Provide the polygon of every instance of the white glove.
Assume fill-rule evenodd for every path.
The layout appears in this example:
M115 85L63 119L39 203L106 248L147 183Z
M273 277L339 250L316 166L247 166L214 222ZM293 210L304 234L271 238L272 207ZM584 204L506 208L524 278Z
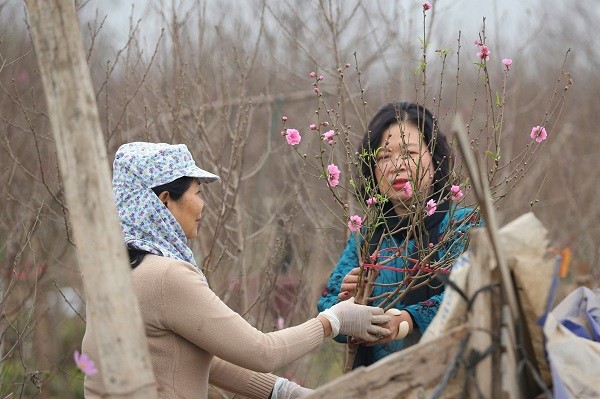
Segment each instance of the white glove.
M314 392L312 389L305 388L293 382L281 377L278 377L273 387L272 393L270 397L272 399L296 399L303 398Z
M385 324L391 320L391 316L385 315L382 308L355 304L353 298L343 301L320 313L328 319L332 328L332 338L339 334L343 334L361 339L368 342L373 342L391 334L391 330L378 326L378 324Z

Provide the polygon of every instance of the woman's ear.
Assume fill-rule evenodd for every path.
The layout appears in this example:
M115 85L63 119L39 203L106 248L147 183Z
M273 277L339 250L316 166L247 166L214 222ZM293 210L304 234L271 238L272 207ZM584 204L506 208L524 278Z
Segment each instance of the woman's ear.
M158 196L160 201L168 208L168 203L171 199L170 195L168 191L162 191Z

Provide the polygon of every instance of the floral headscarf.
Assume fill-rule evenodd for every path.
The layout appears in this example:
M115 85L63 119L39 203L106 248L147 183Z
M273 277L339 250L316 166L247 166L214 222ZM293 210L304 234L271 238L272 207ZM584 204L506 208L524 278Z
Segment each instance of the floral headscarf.
M192 251L187 245L187 239L181 226L152 190L153 187L165 184L184 176L198 178L201 183L215 182L220 177L197 167L186 145L182 144L174 145L159 143L133 142L121 146L117 151L113 165L113 190L125 243L129 246L155 254L185 261L197 266Z

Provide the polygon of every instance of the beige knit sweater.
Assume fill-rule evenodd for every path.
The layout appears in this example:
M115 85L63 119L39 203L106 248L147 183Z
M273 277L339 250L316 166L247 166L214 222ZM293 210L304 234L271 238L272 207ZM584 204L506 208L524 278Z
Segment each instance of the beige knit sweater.
M218 298L195 268L186 262L148 254L132 274L134 287L139 303L159 392L161 398L206 398L209 383L250 398L268 398L276 378L273 374L266 374L302 356L322 344L324 332L321 322L315 318L297 326L266 334L254 328ZM98 375L86 376L84 385L86 398L98 398L105 392L100 369ZM99 366L92 328L87 328L83 340L82 349ZM88 327L94 322L88 319Z

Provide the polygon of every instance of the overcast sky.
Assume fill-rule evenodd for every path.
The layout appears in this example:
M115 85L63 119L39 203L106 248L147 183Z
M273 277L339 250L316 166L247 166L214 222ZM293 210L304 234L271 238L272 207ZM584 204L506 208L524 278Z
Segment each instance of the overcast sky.
M436 23L445 27L454 37L459 30L463 32L466 37L476 36L481 28L483 17L486 17L486 27L488 34L509 43L519 37L518 28L527 25L527 21L534 15L537 20L543 17L538 5L540 0L430 0L436 11ZM91 0L87 7L86 13L93 16L97 7L101 14L107 14L107 26L116 33L121 33L124 41L129 25L128 21L132 4L134 5L134 21L141 17L145 22L142 28L145 36L151 41L157 23L148 19L148 3L154 3L150 0L131 0L127 1L119 0ZM247 7L251 7L257 2L250 0L208 0L208 6L217 9L225 7L235 11ZM422 4L422 0L395 0L405 6L411 3ZM564 0L546 0L543 7L547 7L553 3ZM234 7L227 7L228 3L239 3ZM395 3L388 0L381 3ZM377 0L364 0L371 3ZM178 0L177 3L186 1Z

